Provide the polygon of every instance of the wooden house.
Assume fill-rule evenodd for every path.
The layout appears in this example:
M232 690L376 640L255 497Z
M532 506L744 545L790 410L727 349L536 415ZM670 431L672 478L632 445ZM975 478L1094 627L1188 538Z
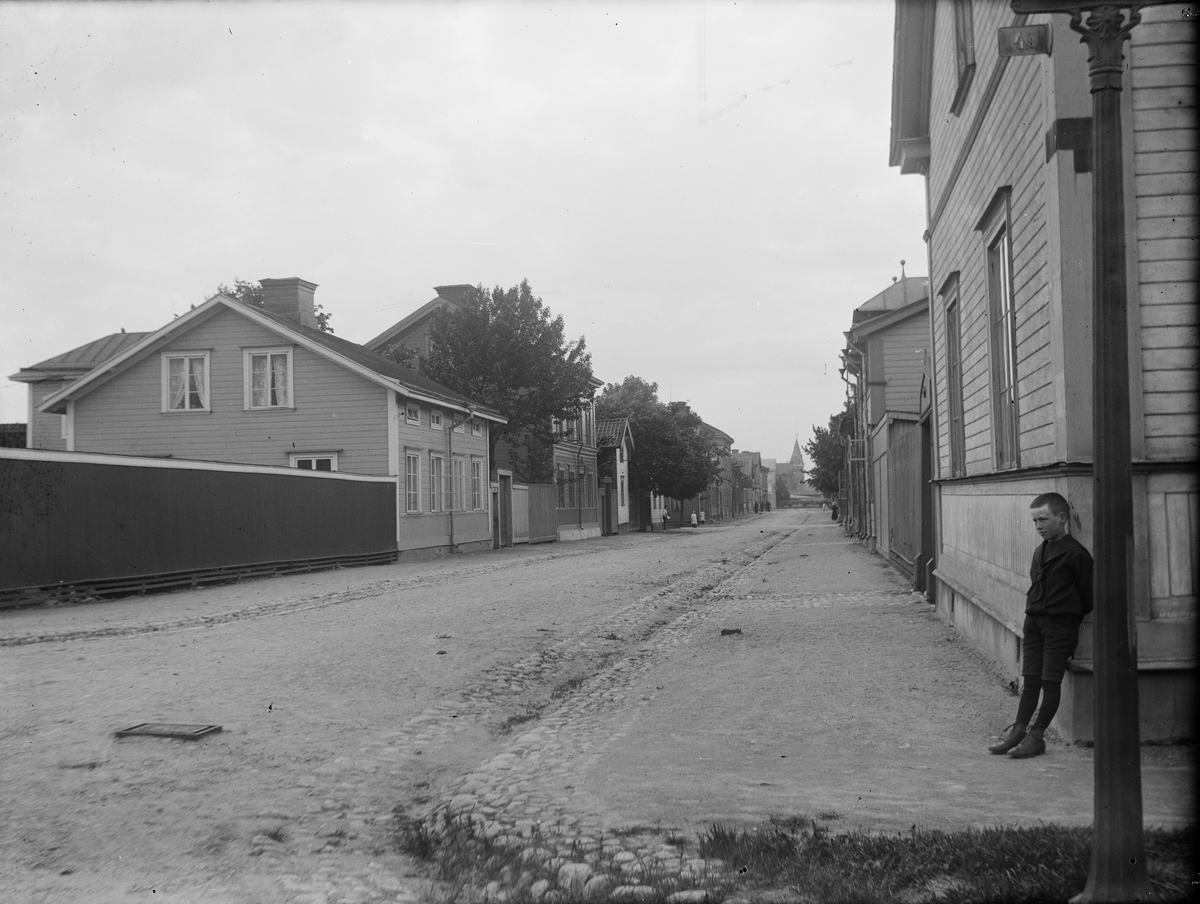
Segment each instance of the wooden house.
M933 541L930 478L929 397L926 372L930 339L928 281L918 277L903 277L854 310L842 355L843 373L849 380L856 421L848 446L850 471L856 478L848 481L847 526L919 589L925 588Z
M63 415L66 450L347 472L397 477L397 541L399 550L489 548L493 542L487 477L489 424L504 422L498 414L359 345L316 329L312 282L291 278L262 280L265 305L262 309L219 294L153 333L146 334L36 405L37 412Z
M122 330L20 370L9 378L28 385L28 416L26 427L25 448L67 451L67 419L65 414L48 413L39 409L40 402L63 389L96 367L129 348L149 334L144 332L126 332Z
M629 480L630 460L635 448L634 441L628 418L597 419L596 426L602 534L626 533L631 529L631 504Z
M601 536L596 439L595 398L581 400L581 410L577 417L554 423L553 469L556 498L557 535L559 540L574 540ZM398 348L409 348L417 358L427 357L431 349L431 328L435 314L442 309L453 310L472 287L466 283L434 287L437 296L369 341L365 347L381 353ZM513 448L502 439L496 443L493 478L507 477L511 483L515 469L514 460L523 447ZM592 379L593 390L603 385L602 381Z
M1029 523L1028 503L1039 492L1058 491L1072 503L1071 533L1092 546L1092 325L1093 321L1091 127L1087 53L1064 15L1014 15L1007 2L940 2L896 4L891 164L926 178L934 383L934 503L938 529L934 578L937 607L1010 675L1020 675L1021 630L1030 559L1038 538ZM1195 704L1198 495L1197 475L1197 162L1195 27L1181 4L1146 7L1125 48L1122 105L1134 526L1129 603L1136 630L1142 739L1166 739L1191 735ZM1066 680L1057 724L1068 737L1092 736L1093 650L1090 617ZM1051 50L1047 54L1001 57L996 36L1000 27L1030 24L1048 27Z

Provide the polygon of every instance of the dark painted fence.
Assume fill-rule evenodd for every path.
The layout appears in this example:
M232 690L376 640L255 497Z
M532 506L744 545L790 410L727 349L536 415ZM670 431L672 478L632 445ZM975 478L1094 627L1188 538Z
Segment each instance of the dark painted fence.
M396 485L393 479L203 463L164 461L69 453L6 450L0 454L0 594L12 598L14 589L91 584L100 592L171 585L239 570L283 570L335 564L342 560L385 561L396 551Z

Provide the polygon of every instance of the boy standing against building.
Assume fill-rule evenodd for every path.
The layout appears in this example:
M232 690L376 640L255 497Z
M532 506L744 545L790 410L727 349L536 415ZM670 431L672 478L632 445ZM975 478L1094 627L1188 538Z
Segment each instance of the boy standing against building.
M1067 501L1058 493L1046 493L1036 497L1031 504L1030 511L1034 526L1043 540L1034 554L1030 572L1031 586L1027 594L1022 646L1022 665L1023 688L1015 721L1007 737L988 749L993 754L1006 754L1015 758L1033 757L1045 753L1044 733L1059 707L1062 679L1077 644L1081 620L1092 610L1093 560L1088 551L1067 532L1070 510ZM1036 721L1030 725L1040 694L1041 702Z

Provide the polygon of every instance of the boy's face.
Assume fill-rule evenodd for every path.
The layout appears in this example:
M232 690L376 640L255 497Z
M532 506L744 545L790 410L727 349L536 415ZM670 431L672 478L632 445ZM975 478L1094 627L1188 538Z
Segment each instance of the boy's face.
M1068 515L1064 513L1055 515L1047 504L1039 507L1031 508L1031 517L1035 528L1041 537L1052 542L1056 541L1065 535Z

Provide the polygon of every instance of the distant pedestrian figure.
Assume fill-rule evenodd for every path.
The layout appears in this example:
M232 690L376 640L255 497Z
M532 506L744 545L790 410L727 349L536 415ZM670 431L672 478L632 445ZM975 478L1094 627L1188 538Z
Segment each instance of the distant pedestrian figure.
M753 510L755 514L759 514L759 505L756 501L753 505Z
M1005 739L989 748L989 752L1017 758L1033 757L1045 753L1044 733L1059 708L1062 678L1077 645L1081 621L1092 609L1093 559L1081 543L1067 533L1070 509L1066 499L1057 493L1046 493L1036 497L1029 507L1034 526L1043 540L1033 555L1023 628L1022 653L1023 688L1015 721ZM1036 721L1029 725L1041 694L1041 702Z
M692 527L697 527L698 523L697 514L693 512L690 517L690 523Z
M837 503L833 503L831 510L831 520L835 521L839 521L839 508Z
M668 528L669 516L665 509L662 515L663 529L665 532Z

